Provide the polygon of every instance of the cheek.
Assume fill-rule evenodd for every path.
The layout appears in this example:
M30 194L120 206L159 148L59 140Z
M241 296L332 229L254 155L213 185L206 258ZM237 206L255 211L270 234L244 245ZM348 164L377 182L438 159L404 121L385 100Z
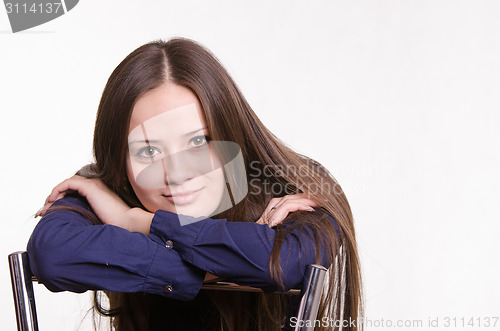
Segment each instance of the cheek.
M134 180L133 172L132 170L130 156L127 156L126 159L126 173L129 181L132 185L132 183Z
M139 200L147 209L151 211L154 207L154 203L153 199L155 191L156 190L140 187L136 182L133 170L132 169L130 159L131 158L127 157L126 172L129 181L132 187L134 192Z
M225 182L224 176L222 168L218 168L218 169L207 174L207 176L209 179L212 185L215 187L223 186Z
M160 200L160 194L157 189L153 189L143 188L135 183L131 182L134 192L141 203L147 210L151 212L155 212L159 209L165 209Z
M219 201L219 203L222 196L222 195L226 186L225 184L225 180L223 172L221 168L219 168L219 169L208 174L207 177L210 182L210 191L213 196L215 199L214 203L215 202Z

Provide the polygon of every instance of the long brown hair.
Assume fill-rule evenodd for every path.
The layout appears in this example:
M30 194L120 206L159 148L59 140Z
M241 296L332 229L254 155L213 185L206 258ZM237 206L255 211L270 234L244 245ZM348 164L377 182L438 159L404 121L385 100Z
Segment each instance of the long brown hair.
M280 261L281 246L289 234L298 229L313 236L318 263L326 258L332 263L329 282L318 316L326 316L339 320L356 320L362 313L361 273L352 214L349 204L338 182L318 163L293 151L272 134L257 117L230 76L217 59L203 47L192 40L176 38L168 41L154 41L137 48L118 65L111 75L106 85L99 105L95 128L93 147L96 162L95 169L102 181L132 207L143 207L134 193L126 174L127 138L130 118L134 104L144 93L169 81L188 88L198 97L203 109L208 131L212 140L231 141L239 145L245 162L248 180L251 184L247 196L234 207L216 216L232 221L245 221L254 222L260 217L271 198L301 192L320 203L323 209L335 219L339 227L338 234L327 217L317 217L323 213L296 212L288 221L287 227L277 226L275 240L269 264L270 273L279 285L283 285ZM250 300L237 297L212 297L220 318L220 330L279 330L284 321L284 308L280 295L262 294L249 305ZM101 306L96 295L95 309L102 314L113 315L118 330L146 330L148 314L144 295L117 293L108 293L111 307L105 308ZM358 328L344 325L344 330L357 330ZM256 316L249 316L243 311L251 311Z

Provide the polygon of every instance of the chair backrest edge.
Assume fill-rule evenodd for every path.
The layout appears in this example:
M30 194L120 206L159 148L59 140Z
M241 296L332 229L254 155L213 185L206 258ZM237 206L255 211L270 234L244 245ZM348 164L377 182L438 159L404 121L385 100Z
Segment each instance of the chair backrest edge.
M8 259L12 285L12 286L18 331L38 331L38 325L33 287L32 282L32 276L29 264L27 251L19 251L9 254Z
M302 289L303 292L295 325L295 331L313 331L318 312L321 299L323 292L323 288L328 269L320 265L312 264L307 266Z

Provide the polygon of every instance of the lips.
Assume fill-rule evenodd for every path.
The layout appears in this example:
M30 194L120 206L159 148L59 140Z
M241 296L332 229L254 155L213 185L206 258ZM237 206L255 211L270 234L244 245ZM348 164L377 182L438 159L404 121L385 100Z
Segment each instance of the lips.
M173 203L177 205L183 205L191 203L198 197L201 192L203 188L201 188L201 189L189 191L172 193L173 194L164 194L163 196L168 200Z

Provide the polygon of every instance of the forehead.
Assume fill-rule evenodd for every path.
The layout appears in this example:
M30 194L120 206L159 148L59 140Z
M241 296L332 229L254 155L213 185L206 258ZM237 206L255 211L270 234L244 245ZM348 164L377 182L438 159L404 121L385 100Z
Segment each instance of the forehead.
M172 83L166 83L143 94L136 102L132 111L129 129L129 133L145 122L150 124L147 126L155 126L154 123L161 124L166 129L165 125L171 129L175 128L179 130L203 126L204 122L201 105L195 94L188 88Z

